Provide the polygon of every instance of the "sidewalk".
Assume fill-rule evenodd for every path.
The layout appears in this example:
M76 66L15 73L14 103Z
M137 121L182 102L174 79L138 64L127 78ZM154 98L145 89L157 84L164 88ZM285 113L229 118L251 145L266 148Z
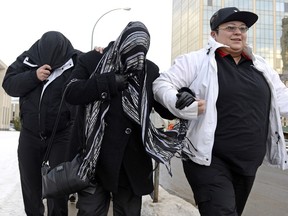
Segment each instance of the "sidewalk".
M6 131L0 131L0 168L1 172L0 185L0 215L3 216L20 216L25 215L21 193L20 179L19 175L17 155L17 151L19 132ZM199 216L198 210L191 204L180 198L169 193L159 186L159 194L157 203L153 203L152 198L148 195L143 197L142 216ZM69 216L76 216L77 214L76 203L69 202ZM112 216L112 210L110 209L108 216Z
M153 201L150 195L144 196L143 198L141 215L144 216L196 216L200 216L197 209L191 204L180 198L176 196L170 194L166 191L160 186L159 189L159 199L157 203L153 203ZM69 216L76 216L77 214L76 203L73 203L69 202ZM112 209L113 204L111 201L110 209L108 215L109 216L113 216Z
M200 216L200 215L198 211L193 205L178 197L171 194L170 194L166 191L160 186L159 187L159 199L157 203L153 203L153 201L150 196L144 196L143 200L142 209L142 216L194 216Z

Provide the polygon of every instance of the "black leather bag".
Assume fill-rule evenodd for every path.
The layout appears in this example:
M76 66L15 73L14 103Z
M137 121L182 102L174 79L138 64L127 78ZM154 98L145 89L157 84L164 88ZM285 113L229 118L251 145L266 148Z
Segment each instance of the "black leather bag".
M86 180L82 180L77 173L78 173L80 167L83 160L81 155L78 153L72 161L64 162L51 169L48 163L44 163L41 169L42 177L42 198L54 198L63 196L75 193L94 186L90 182L87 177Z
M53 141L57 128L59 121L61 108L63 103L64 97L67 87L66 87L61 100L58 113L56 118L51 136L43 161L41 169L42 181L42 198L55 198L75 193L84 190L89 193L94 193L95 189L95 185L90 182L87 177L86 180L82 180L78 174L79 169L83 161L82 154L78 153L72 161L63 162L51 169L48 159L52 147ZM84 152L84 150L81 151Z

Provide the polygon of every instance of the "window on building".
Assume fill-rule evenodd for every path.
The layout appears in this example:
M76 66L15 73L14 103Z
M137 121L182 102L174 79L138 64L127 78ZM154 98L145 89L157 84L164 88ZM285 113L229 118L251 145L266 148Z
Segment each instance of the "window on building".
M207 0L207 5L209 6L213 6L213 0Z
M284 12L288 12L288 3L284 3Z
M281 69L281 65L282 59L276 58L276 63L275 67L278 69Z
M285 2L283 5L283 2L276 2L276 11L283 12L284 12Z

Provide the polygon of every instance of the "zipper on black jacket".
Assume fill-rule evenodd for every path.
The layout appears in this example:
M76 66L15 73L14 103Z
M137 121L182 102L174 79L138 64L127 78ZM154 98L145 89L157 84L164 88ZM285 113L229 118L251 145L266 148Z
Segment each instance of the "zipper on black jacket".
M44 91L43 94L40 95L39 103L38 108L38 121L40 132L39 130L39 135L41 139L42 142L44 140L48 137L44 136L42 135L44 135L41 127L41 109L42 95L43 97ZM43 88L45 84L45 82L42 82L42 91L43 89Z

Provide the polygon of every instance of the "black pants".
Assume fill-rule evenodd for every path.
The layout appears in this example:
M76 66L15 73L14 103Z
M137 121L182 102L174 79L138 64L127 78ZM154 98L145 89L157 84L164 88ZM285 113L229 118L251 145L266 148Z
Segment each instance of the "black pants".
M84 192L78 192L78 201L76 207L78 208L78 212L77 216L107 216L111 199L113 200L113 216L140 216L141 214L142 196L138 196L134 194L130 187L124 186L119 186L117 193L112 193L112 198L110 191L105 190L101 185L97 184L95 193L91 195L91 194Z
M183 160L183 166L184 172L193 192L195 201L198 206L199 211L202 216L240 216L242 213L251 190L256 176L246 176L240 175L234 172L229 167L229 166L219 159L213 157L212 163L210 166L206 166L200 165L195 163L190 160Z
M42 163L49 139L42 141L39 136L35 135L24 129L22 129L19 137L18 156L20 176L24 206L27 216L40 216L44 215L44 206L42 200L42 191L41 168ZM69 128L56 134L54 141L53 146L51 150L49 161L50 166L53 167L62 162L69 160L70 156L69 149L69 144L70 130ZM58 199L47 199L48 212L48 216L68 216L68 196L66 197L62 197Z

